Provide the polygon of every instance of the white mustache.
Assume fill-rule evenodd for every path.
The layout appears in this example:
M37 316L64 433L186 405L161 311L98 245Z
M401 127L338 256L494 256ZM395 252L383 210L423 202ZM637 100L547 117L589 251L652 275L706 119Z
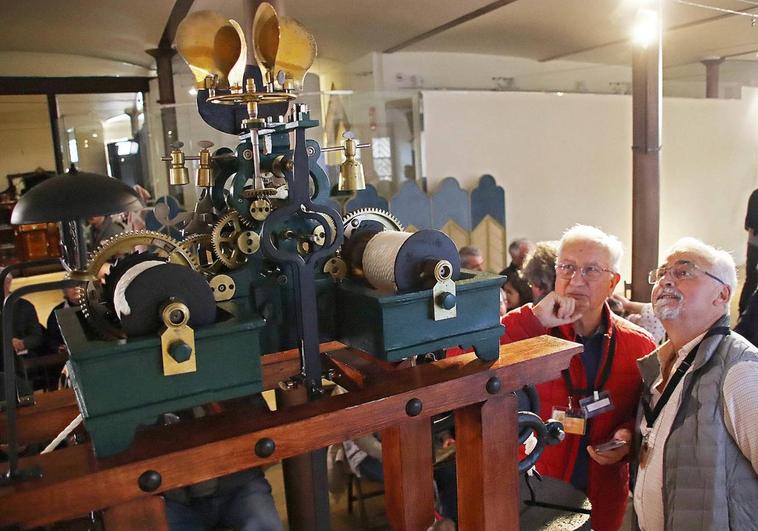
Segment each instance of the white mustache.
M670 287L665 287L659 294L656 298L656 301L664 297L673 297L677 299L682 299L682 294L676 288Z

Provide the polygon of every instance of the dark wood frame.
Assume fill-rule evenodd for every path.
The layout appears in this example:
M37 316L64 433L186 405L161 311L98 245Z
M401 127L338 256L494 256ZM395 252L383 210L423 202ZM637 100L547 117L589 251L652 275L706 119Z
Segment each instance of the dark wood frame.
M547 335L502 346L499 360L485 363L468 354L426 365L389 371L389 366L364 355L339 349L334 343L321 346L323 351L338 351L324 356L330 365L346 367L334 380L354 391L252 418L247 410L234 407L222 413L165 428L150 429L139 433L134 445L123 454L96 460L88 443L24 460L21 465L39 464L45 477L0 489L0 525L39 526L104 509L107 530L143 528L166 529L161 498L153 494L256 466L264 465L376 431L382 431L386 490L385 500L391 527L400 531L426 528L433 521L431 415L455 410L459 460L467 464L458 468L461 530L489 530L516 529L518 524L517 428L515 390L528 383L537 383L555 378L582 347ZM296 350L264 357L266 386L300 370ZM148 493L140 489L138 479L148 470L160 473L160 485ZM256 444L263 439L272 439L276 449L270 456L256 456ZM496 377L502 384L497 392L489 394L486 383ZM416 399L423 405L417 415L407 404Z

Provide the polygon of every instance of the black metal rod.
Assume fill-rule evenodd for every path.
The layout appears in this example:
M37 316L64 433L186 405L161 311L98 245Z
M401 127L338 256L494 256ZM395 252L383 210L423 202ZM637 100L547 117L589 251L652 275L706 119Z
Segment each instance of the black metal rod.
M63 174L64 168L61 142L58 121L58 112L57 99L55 94L47 94L47 101L50 126L53 144L56 169L56 174Z

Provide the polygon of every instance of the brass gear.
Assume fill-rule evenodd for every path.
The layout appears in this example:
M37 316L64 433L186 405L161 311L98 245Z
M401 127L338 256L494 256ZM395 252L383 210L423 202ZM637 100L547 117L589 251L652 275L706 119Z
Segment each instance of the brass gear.
M168 263L175 263L189 267L196 271L200 269L193 256L183 249L178 241L162 233L151 231L133 231L119 234L103 242L94 252L91 256L85 271L81 272L72 271L67 275L70 279L86 281L85 293L80 298L81 307L84 315L100 335L107 338L121 338L125 337L123 330L108 317L109 309L102 301L102 285L98 276L101 269L109 260L118 255L132 252L136 246L148 246L159 256L165 257Z
M180 242L181 247L194 258L198 265L200 271L207 276L216 274L221 270L223 264L213 249L212 234L194 234L187 237Z
M374 221L378 222L384 226L385 230L400 231L404 230L403 226L397 218L389 212L385 210L377 208L364 208L350 212L342 218L344 229L344 238L349 238L354 230L360 226L361 222L366 221Z
M238 246L237 241L243 230L242 224L239 213L233 210L222 217L214 226L212 233L212 241L213 249L221 262L227 267L231 269L236 269L245 263L247 255L240 250Z
M190 267L195 271L199 271L199 265L193 257L181 247L180 242L160 232L141 230L121 233L103 242L91 255L84 273L71 272L68 278L86 280L90 281L95 280L102 266L115 256L132 252L135 246L148 246L153 248L158 255L167 257L167 261Z

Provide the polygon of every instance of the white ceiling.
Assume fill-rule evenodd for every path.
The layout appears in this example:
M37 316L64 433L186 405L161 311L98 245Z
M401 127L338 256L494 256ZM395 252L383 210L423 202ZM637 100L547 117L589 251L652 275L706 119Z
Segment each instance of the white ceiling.
M641 0L516 0L402 49L409 51L449 51L523 57L544 61L557 58L602 64L629 65L631 53L628 39L635 12ZM0 52L40 52L74 54L151 67L155 63L145 50L157 46L175 1L171 0L1 0L0 18L4 23L0 38ZM370 52L387 50L474 11L492 4L492 0L283 0L284 12L300 21L315 34L321 58L349 62ZM750 82L757 74L758 27L753 27L750 17L731 15L680 4L672 0L661 0L663 7L665 77L681 79L702 78L705 72L699 62L704 57L744 55L721 70L723 74ZM230 17L242 19L247 0L195 0L193 10L214 9ZM746 0L697 0L701 4L758 14L758 4Z

